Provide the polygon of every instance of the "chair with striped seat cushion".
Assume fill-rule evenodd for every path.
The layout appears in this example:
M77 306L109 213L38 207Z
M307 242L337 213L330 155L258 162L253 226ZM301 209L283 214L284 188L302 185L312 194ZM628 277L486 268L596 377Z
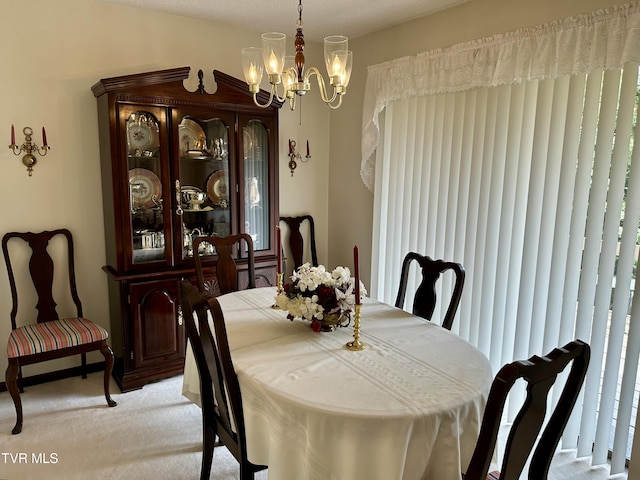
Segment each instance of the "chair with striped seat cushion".
M556 348L544 357L533 356L526 360L517 361L507 364L500 369L493 382L488 396L479 436L467 470L463 476L463 480L518 480L530 457L527 479L547 480L549 467L555 451L583 384L590 358L590 346L579 340L575 340L560 348ZM509 431L505 445L501 469L487 474L494 452L506 400L516 380L524 380L526 384L526 397ZM571 367L558 399L546 423L550 392L557 378L570 363Z
M22 357L76 346L100 341L108 339L108 334L106 330L98 325L84 318L66 318L68 319L57 320L27 325L17 328L11 332L7 346L7 358Z
M7 344L6 355L8 359L8 365L5 376L6 385L15 405L17 420L11 433L16 434L22 431L23 415L20 394L23 390L21 368L22 366L77 354L81 354L82 376L86 379L86 353L90 351L100 351L105 358L104 391L108 406L115 406L116 402L110 397L109 384L114 361L114 355L107 342L108 334L104 328L83 317L82 305L77 292L75 276L73 238L66 228L38 233L25 233L11 232L3 236L2 247L8 275L12 298L11 323L12 329ZM21 326L17 325L18 302L17 285L22 283L16 281L9 253L9 242L13 239L19 239L26 243L30 249L28 260L28 270L37 294L37 302L35 306L37 310L36 322ZM61 291L58 285L54 285L54 261L48 251L49 244L55 244L57 256L66 257L69 282L69 294L75 306L75 316L60 319L57 312L53 292ZM18 255L19 246L24 248L24 242L11 248L15 253L15 257L26 258Z

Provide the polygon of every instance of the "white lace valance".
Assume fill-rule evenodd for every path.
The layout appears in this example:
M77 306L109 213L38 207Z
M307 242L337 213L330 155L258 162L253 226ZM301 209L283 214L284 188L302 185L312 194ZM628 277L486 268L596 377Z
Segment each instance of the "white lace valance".
M442 49L438 49L368 67L363 112L361 177L367 187L373 191L375 166L375 152L379 134L378 116L389 102L406 97L462 91L473 88L494 86L535 79L552 78L562 75L584 73L600 69L617 68L628 62L640 65L640 1L597 11L593 13L556 21L549 24L526 28Z

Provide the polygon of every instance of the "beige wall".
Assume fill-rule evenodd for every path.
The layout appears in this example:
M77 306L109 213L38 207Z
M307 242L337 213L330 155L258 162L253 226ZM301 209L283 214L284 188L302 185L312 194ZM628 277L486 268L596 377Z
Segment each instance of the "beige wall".
M212 69L217 69L237 77L241 76L240 47L260 44L260 33L196 20L111 5L92 0L38 0L24 1L0 0L0 10L4 25L0 30L0 42L4 66L0 78L1 105L0 114L0 186L0 235L10 231L37 231L67 226L75 236L79 290L86 316L109 329L107 279L101 268L105 263L96 103L90 87L101 78L191 65L190 89L195 88L197 70L202 68L208 81L208 91L213 91ZM302 116L283 107L280 116L280 211L286 215L309 211L318 219L319 251L325 259L327 255L328 208L327 195L329 144L329 111L313 94L305 100ZM10 124L15 124L17 143L23 143L22 128L29 125L36 133L35 140L41 144L41 127L45 124L51 149L46 157L39 159L31 178L20 161L8 148ZM295 138L302 144L310 140L313 158L310 163L299 166L293 179L286 168L287 138ZM11 301L5 265L0 261L0 341L3 351L10 329L9 317ZM76 365L77 361L62 360L43 366L25 367L25 375ZM308 45L306 54L315 65L322 61L321 45ZM25 312L33 308L35 300L20 303ZM6 362L3 354L0 358L0 371L5 372ZM101 356L95 355L89 361L97 361Z
M352 250L354 244L358 244L360 253L361 277L368 287L370 283L370 271L373 195L362 183L359 176L361 155L360 144L363 100L367 66L437 48L443 48L451 45L583 13L626 2L610 0L473 0L468 3L382 31L355 39L350 39L349 44L354 53L354 66L348 93L341 108L331 114L330 190L329 265L352 265Z

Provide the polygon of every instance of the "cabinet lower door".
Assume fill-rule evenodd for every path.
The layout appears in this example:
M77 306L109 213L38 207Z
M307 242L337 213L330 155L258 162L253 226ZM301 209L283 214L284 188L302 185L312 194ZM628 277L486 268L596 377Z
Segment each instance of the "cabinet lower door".
M152 370L148 373L153 377L153 371L163 377L162 373L180 372L184 361L185 345L184 328L182 324L182 317L179 311L179 302L178 283L176 279L138 283L131 283L130 288L130 300L133 340L131 358L134 370Z

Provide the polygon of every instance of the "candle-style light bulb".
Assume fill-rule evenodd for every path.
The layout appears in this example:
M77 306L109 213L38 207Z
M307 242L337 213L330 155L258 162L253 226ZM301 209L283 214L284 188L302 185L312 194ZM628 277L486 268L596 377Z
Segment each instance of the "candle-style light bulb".
M334 76L341 76L343 73L343 69L344 71L342 64L338 55L337 54L334 58L332 65L333 75Z
M249 74L250 80L252 84L256 84L257 82L257 70L254 64L252 62L249 69Z
M270 71L275 72L279 71L278 70L278 59L272 49L269 59L269 63Z

